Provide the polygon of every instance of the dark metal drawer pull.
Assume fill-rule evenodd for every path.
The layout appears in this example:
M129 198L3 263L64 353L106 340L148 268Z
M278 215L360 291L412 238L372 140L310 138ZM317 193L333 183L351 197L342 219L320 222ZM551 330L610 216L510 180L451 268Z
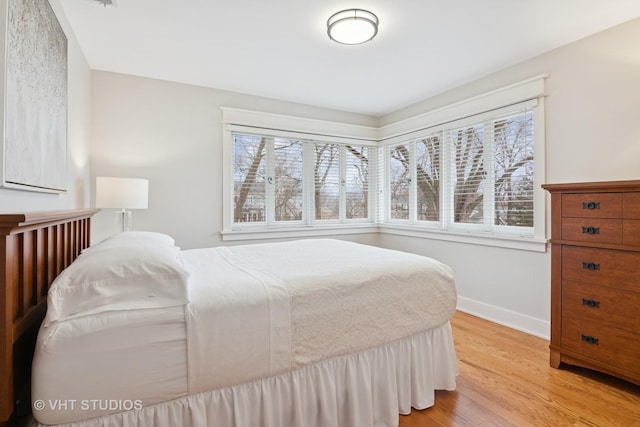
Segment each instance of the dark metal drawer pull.
M585 269L592 271L600 270L600 265L599 263L587 262L582 262L582 268Z
M592 344L597 345L599 340L597 337L581 334L581 340L590 344Z
M587 306L590 307L599 308L600 301L599 303L599 301L587 298L583 298L582 300L582 304Z
M586 209L591 210L600 209L600 202L583 202L582 205L582 209Z
M584 234L588 234L592 235L599 234L600 229L598 228L600 227L587 227L583 226L582 229L582 233Z

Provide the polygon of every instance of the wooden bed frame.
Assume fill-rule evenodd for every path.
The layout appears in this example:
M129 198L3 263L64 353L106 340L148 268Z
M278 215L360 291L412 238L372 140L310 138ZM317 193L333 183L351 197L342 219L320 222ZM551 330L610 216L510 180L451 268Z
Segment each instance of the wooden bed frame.
M12 425L19 417L30 413L30 374L34 347L39 327L45 315L47 292L55 277L75 259L90 243L90 219L99 209L75 209L71 210L12 214L0 214L0 427Z

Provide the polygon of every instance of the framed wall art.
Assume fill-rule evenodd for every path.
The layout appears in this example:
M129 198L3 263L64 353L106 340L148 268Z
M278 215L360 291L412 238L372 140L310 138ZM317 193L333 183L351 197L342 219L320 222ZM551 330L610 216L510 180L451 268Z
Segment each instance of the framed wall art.
M0 0L4 13L3 44L4 54L3 79L4 87L2 125L2 187L43 192L66 192L67 133L67 38L48 0Z

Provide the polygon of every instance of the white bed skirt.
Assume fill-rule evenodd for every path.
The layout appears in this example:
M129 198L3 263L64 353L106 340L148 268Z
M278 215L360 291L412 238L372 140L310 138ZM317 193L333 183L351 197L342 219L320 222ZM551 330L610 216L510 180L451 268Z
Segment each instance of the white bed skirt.
M457 366L450 324L448 322L441 327L355 354L329 359L288 373L243 384L197 394L127 412L118 413L64 425L71 427L172 426L251 427L340 427L398 426L400 414L409 414L412 408L424 409L434 405L434 390L455 390Z

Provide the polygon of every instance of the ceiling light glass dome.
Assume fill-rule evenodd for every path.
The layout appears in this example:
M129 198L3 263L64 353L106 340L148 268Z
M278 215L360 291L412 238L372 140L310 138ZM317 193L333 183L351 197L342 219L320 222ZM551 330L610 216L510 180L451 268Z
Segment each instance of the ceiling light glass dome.
M360 9L348 9L336 13L329 18L327 22L327 32L330 39L342 44L352 45L364 43L373 39L376 35L378 31L378 19L376 15L368 11Z

